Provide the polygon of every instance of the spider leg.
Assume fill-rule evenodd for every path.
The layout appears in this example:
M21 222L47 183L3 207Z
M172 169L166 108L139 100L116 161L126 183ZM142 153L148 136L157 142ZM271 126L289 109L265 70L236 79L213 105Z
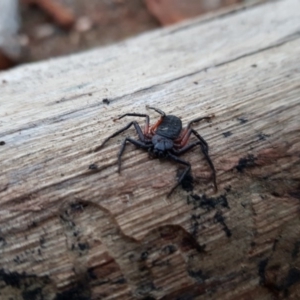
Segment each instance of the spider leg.
M189 122L187 126L187 129L191 128L191 125L194 123L196 123L202 120L209 120L213 117L212 116L208 116L206 117L202 117L194 119Z
M133 144L138 147L146 149L150 148L153 145L151 144L147 145L147 144L141 141L139 141L129 138L125 138L123 142L122 143L120 150L118 154L118 173L120 173L121 169L121 158L126 146L126 143L127 141Z
M145 117L146 119L144 131L144 134L147 134L149 130L149 126L150 120L149 115L145 114L131 113L127 113L123 115L122 115L114 120L118 120L126 116L132 116L141 117Z
M192 129L191 131L198 139L199 140L201 149L207 161L211 168L213 177L213 181L215 189L215 191L218 191L216 180L216 173L215 168L212 161L211 160L208 152L209 150L208 144L207 143L200 135L196 130Z
M192 133L202 142L203 146L208 154L208 150L209 150L207 142L198 134L198 132L193 129L189 128L191 129L188 129L183 137L179 140L175 141L174 145L178 148L182 148L181 149L176 151L181 151L187 143ZM198 143L199 145L201 144L199 143ZM183 153L186 151L182 152Z
M156 130L162 122L163 121L163 117L161 117L154 125L149 128L149 134L154 135Z
M144 139L144 135L139 125L136 121L133 121L131 122L121 129L117 131L105 139L100 146L96 147L94 151L95 152L99 151L104 145L104 144L112 138L116 136L129 128L130 128L133 124L135 128L141 141L144 142L145 138ZM121 117L123 117L122 115Z
M202 118L197 118L190 121L187 126L182 132L180 136L180 137L175 140L175 143L180 143L182 147L183 146L186 144L190 136L191 132L191 125L194 123L198 122L202 120L208 120L212 118L213 117L200 117Z
M169 152L168 153L168 157L175 161L184 165L187 166L187 167L184 172L183 172L178 180L177 184L174 186L168 194L167 197L169 197L173 192L181 183L185 177L189 172L191 170L191 166L189 162L183 160L174 155Z
M154 125L149 128L149 132L148 132L149 134L154 135L155 133L155 131L161 123L162 123L163 119L166 115L163 111L154 107L148 106L147 104L146 108L149 109L155 110L157 112L161 115L161 117Z
M180 138L175 140L174 142L174 146L177 148L181 148L185 146L187 143L189 139L192 132L192 130L190 129L185 129L183 134Z
M148 109L151 109L156 111L158 113L163 117L167 116L166 115L163 111L157 108L146 105L147 110Z
M193 129L191 130L192 132L198 139L201 143L202 146L201 149L202 147L205 151L208 157L208 155L209 147L207 143L200 135L196 130ZM213 166L212 162L211 165ZM213 168L214 170L214 167Z
M186 152L194 147L198 145L200 145L202 152L206 159L212 171L213 181L215 189L216 192L218 190L216 180L216 173L215 168L210 158L208 151L209 150L207 142L202 138L198 132L193 129L190 129L190 133L189 136L192 133L197 137L199 141L194 142L186 146L185 146L179 150L174 150L173 148L172 152L177 155L180 155Z

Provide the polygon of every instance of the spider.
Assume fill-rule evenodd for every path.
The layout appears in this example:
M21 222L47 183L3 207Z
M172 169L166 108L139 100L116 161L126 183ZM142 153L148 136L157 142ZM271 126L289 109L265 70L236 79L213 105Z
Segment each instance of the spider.
M115 119L118 120L126 116L142 117L146 118L145 126L143 131L136 121L132 121L127 125L106 138L94 151L97 152L112 138L128 129L133 125L138 135L139 141L128 137L125 138L118 154L118 171L120 174L121 168L121 158L126 146L126 143L129 142L140 148L147 150L152 158L168 158L178 163L185 165L186 168L179 178L176 185L171 189L167 196L168 198L172 193L182 182L191 169L191 164L188 162L178 157L178 156L199 145L212 171L212 175L215 191L217 191L216 172L208 153L209 149L207 142L202 138L198 132L191 128L191 125L202 120L208 120L212 117L202 117L191 120L183 130L181 119L173 115L167 115L161 110L154 107L146 106L147 109L152 109L161 115L160 119L152 126L150 126L150 118L148 114L130 113L126 113ZM191 134L195 135L198 140L189 144L188 143Z

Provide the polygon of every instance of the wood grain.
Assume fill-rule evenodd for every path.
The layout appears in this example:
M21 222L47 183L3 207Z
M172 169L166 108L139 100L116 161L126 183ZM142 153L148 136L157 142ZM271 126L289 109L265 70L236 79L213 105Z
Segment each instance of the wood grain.
M199 19L146 34L109 47L35 64L25 65L1 74L0 147L1 170L0 175L0 291L1 299L33 299L42 296L46 299L295 299L300 295L299 217L300 200L300 142L299 138L300 88L300 3L296 0L283 0L238 10L207 19ZM200 123L193 126L209 143L211 156L217 171L218 193L214 193L209 167L198 148L182 156L192 163L193 192L178 188L168 200L166 195L175 183L180 166L168 161L150 160L147 153L129 145L123 158L122 173L118 176L116 158L123 136L137 136L133 129L109 142L100 152L93 152L103 139L129 122L131 118L114 121L114 117L127 112L145 112L148 104L180 117L184 124L196 117L214 114L213 121ZM148 111L152 120L159 118L155 112ZM91 164L97 164L98 170L89 170Z

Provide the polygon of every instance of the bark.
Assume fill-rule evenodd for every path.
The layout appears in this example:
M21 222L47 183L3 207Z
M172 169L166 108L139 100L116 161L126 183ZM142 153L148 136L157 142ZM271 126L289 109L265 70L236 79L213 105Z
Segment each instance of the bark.
M0 175L0 299L118 299L298 299L300 292L300 223L299 219L300 197L300 142L299 138L300 88L300 1L284 0L196 20L142 35L115 45L71 56L20 67L1 74L0 147L1 170ZM154 112L146 110L145 105L154 106L181 118L184 124L195 117L215 115L211 121L193 125L209 144L211 157L217 172L218 193L214 192L210 169L199 149L194 149L182 156L192 164L191 177L169 197L165 197L176 182L176 175L183 169L173 162L148 159L148 153L129 144L124 155L121 174L117 174L117 154L124 136L138 136L133 128L112 140L99 152L92 152L108 136L134 119L130 117L114 121L115 116L130 112L149 113L152 124L160 117ZM142 126L145 120L136 118Z

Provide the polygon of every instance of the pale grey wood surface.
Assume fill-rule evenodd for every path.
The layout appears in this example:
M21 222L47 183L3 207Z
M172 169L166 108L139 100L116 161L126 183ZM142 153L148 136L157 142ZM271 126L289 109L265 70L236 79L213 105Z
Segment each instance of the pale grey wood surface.
M0 175L0 284L3 299L12 293L20 300L22 293L38 289L46 299L57 299L59 293L76 291L89 299L135 299L149 297L156 299L175 299L183 296L192 299L272 299L288 297L295 300L300 293L299 220L300 170L299 166L300 148L299 132L300 126L300 2L296 0L274 1L246 9L238 9L210 18L200 19L148 33L112 46L84 53L20 67L0 74L0 140L6 143L0 147L1 170ZM166 195L175 183L178 165L168 161L149 160L147 153L129 146L123 158L122 175L117 174L117 155L121 140L126 135L137 136L133 129L113 140L100 152L93 152L103 139L131 121L130 117L114 122L114 117L127 112L147 113L147 104L181 117L184 124L198 116L215 115L210 123L203 122L194 126L210 145L210 153L217 171L218 193L214 193L209 168L199 150L195 149L182 157L191 162L194 181L193 193L178 188L168 200ZM11 284L12 274L19 279L19 284ZM148 111L152 120L159 118L155 112ZM93 163L98 165L97 171L87 169ZM107 97L109 105L102 102Z

